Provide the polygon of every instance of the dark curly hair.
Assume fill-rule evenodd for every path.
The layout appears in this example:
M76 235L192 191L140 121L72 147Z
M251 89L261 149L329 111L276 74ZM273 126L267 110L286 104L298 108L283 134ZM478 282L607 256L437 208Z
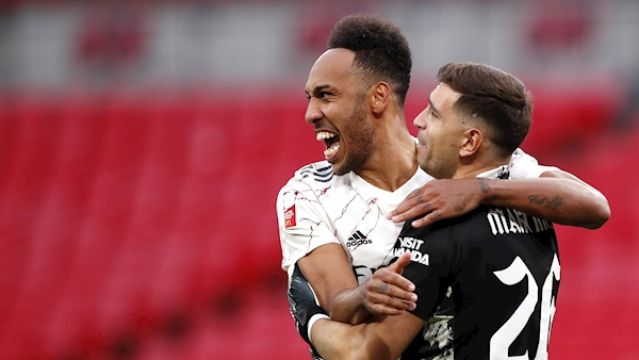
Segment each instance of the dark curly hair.
M368 15L352 15L343 18L335 24L328 41L328 49L341 48L352 50L355 54L354 62L364 76L364 80L371 83L379 81L387 81L393 88L399 99L399 103L403 106L410 81L410 75L412 62L411 55L407 40L398 28L376 16Z
M509 154L519 147L525 138L531 125L532 103L530 95L522 81L511 74L497 68L488 65L466 62L448 63L440 68L437 75L439 81L446 84L461 95L455 103L455 107L464 114L484 121L491 128L493 142L504 150L504 154Z

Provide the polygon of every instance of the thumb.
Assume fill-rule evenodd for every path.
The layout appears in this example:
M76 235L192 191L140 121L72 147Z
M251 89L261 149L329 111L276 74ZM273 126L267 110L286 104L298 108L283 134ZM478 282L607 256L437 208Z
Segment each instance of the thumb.
M396 273L401 274L406 266L410 263L411 256L411 252L409 251L405 251L395 262L389 265L388 269Z

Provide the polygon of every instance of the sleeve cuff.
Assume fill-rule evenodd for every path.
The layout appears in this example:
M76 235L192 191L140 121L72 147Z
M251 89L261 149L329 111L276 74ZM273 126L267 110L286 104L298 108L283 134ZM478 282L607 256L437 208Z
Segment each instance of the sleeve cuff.
M312 328L316 321L323 319L331 320L330 319L329 315L319 313L321 314L317 314L313 315L309 321L308 326L308 331L307 335L310 343L313 344L311 336Z

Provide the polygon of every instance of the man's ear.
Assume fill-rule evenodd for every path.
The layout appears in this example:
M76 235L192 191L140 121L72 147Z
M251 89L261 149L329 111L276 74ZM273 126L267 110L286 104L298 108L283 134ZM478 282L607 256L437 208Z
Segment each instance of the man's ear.
M464 132L459 152L459 157L466 157L475 155L479 150L484 140L484 136L480 129L474 128L470 128Z
M392 93L391 88L388 83L384 82L379 82L374 85L369 93L369 104L372 111L374 115L378 116L384 113L389 105L392 98Z

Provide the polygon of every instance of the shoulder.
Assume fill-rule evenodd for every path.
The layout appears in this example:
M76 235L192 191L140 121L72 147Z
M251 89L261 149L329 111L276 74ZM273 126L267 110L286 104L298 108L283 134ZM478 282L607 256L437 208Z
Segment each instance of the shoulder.
M335 177L333 173L333 168L331 164L326 161L321 161L306 165L296 170L293 175L281 189L280 193L287 189L292 190L299 190L306 189L311 190L325 188L331 185Z
M466 214L454 218L441 220L423 228L414 228L410 225L411 221L406 222L401 234L408 236L431 239L440 238L451 239L459 237L477 236L476 230L485 225L486 216L490 212L490 208L482 205Z
M334 177L332 164L327 161L321 161L306 165L296 171L293 178L301 181L305 181L310 183L323 184L329 183Z
M536 159L519 148L518 148L513 152L509 166L510 174L510 178L515 179L531 179L538 178L543 172L560 170L557 167L551 166L540 165Z
M293 175L279 191L277 197L278 204L283 205L295 203L301 200L310 200L309 206L317 206L324 207L328 206L337 199L344 198L353 191L350 181L349 175L334 175L332 165L326 161L321 161L306 165L295 171Z
M320 193L331 187L338 176L334 175L332 165L326 161L321 161L306 165L296 170L291 178L287 181L285 185L281 187L278 193L278 198L290 194L310 192L313 193Z

